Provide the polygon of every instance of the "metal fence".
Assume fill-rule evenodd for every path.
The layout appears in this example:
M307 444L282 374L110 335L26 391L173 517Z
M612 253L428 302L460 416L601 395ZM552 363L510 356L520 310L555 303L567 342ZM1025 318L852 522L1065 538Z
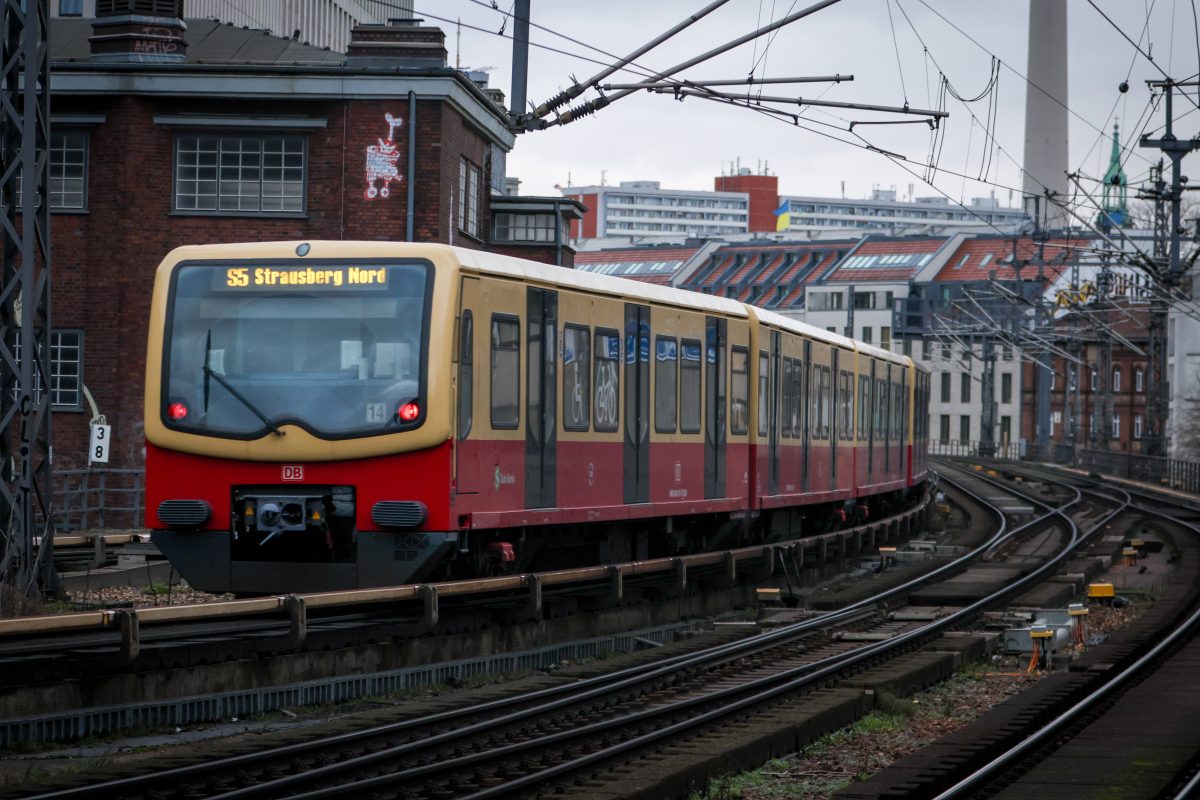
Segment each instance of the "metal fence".
M129 469L58 470L55 474L53 514L56 530L67 531L112 528L134 528L143 526L144 494L144 471Z
M1080 468L1106 475L1164 485L1187 492L1200 493L1200 462L1188 461L1164 457L1090 449L1081 449L1076 454L1075 463Z
M1023 441L1002 443L973 441L949 440L947 441L929 441L928 452L930 456L988 458L995 460L1020 460L1024 455Z

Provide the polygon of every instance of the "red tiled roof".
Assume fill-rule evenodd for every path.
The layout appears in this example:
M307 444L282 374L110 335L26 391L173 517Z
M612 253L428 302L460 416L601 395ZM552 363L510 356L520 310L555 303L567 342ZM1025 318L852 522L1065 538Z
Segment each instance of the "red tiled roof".
M945 237L901 240L876 240L868 239L855 251L853 255L889 255L912 254L924 254L936 252L946 241Z
M972 281L987 280L991 271L995 270L998 278L1015 278L1016 274L1011 265L1013 250L1012 240L998 237L984 237L967 240L957 248L933 280L940 281ZM1047 242L1042 252L1047 274L1058 275L1064 262L1070 262L1076 252L1073 247L1081 246L1080 240L1056 239ZM1029 238L1022 238L1017 245L1017 259L1024 261L1038 257L1040 247ZM1036 273L1036 266L1023 271L1023 277L1033 277Z
M828 282L839 283L877 282L907 280L914 276L920 268L918 265L911 267L897 267L848 269L838 268L827 280Z

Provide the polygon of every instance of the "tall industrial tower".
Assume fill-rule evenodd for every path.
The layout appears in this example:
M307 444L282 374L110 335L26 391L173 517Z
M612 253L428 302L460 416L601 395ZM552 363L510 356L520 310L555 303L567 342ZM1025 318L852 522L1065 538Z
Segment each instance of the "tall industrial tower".
M1033 216L1035 211L1048 228L1062 227L1066 223L1065 212L1046 200L1046 192L1051 191L1063 202L1069 195L1067 173L1069 168L1068 131L1067 0L1033 0L1030 4L1029 37L1026 96L1023 188L1026 210Z

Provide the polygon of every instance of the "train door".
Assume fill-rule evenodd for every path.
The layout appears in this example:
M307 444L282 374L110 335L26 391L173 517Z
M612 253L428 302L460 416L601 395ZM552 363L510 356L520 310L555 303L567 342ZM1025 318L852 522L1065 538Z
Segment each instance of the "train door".
M774 495L779 494L779 424L780 396L781 334L777 331L771 331L771 342L769 394L769 432L768 436L769 460L769 494Z
M458 345L457 413L455 455L455 489L458 494L473 494L478 492L479 458L478 448L471 439L474 427L475 374L474 369L474 335L475 323L473 309L479 306L479 279L464 276L461 281L459 314Z
M806 493L810 491L810 453L812 417L812 342L805 339L803 351L803 367L800 373L799 401L802 417L802 465L803 469L801 481L802 491Z
M882 404L880 411L882 426L881 430L883 442L882 450L884 459L883 472L885 479L891 475L891 432L890 428L891 408L892 380L891 376L892 364L888 364L884 369Z
M625 308L625 346L624 499L625 503L649 503L649 418L650 306L626 303Z
M556 330L557 308L557 292L531 287L527 291L527 412L525 462L526 508L550 507L556 506L557 380L557 341Z
M898 368L900 380L899 388L900 392L896 404L896 423L897 427L896 442L896 456L899 475L908 479L907 469L912 465L906 463L905 453L908 431L908 370L904 368Z
M868 396L870 400L867 417L867 484L874 483L874 473L877 410L877 406L879 399L879 394L876 374L877 362L871 358L870 379L868 386Z
M725 353L727 345L727 320L708 317L706 321L706 365L708 369L705 386L705 498L726 497L726 477L725 462L726 440L726 394Z
M831 417L828 421L830 449L830 468L829 489L838 489L838 445L842 420L840 419L841 403L842 399L840 389L840 351L832 347L831 370L828 389L830 396L827 414Z

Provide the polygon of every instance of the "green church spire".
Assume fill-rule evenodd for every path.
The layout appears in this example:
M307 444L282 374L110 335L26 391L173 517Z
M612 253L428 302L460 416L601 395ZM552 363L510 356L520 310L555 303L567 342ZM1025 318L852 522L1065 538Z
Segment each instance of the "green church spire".
M1102 212L1098 220L1101 227L1107 230L1114 226L1123 227L1128 224L1127 191L1127 180L1121 162L1121 150L1117 123L1114 121L1112 140L1112 148L1109 167L1103 178L1102 197Z

